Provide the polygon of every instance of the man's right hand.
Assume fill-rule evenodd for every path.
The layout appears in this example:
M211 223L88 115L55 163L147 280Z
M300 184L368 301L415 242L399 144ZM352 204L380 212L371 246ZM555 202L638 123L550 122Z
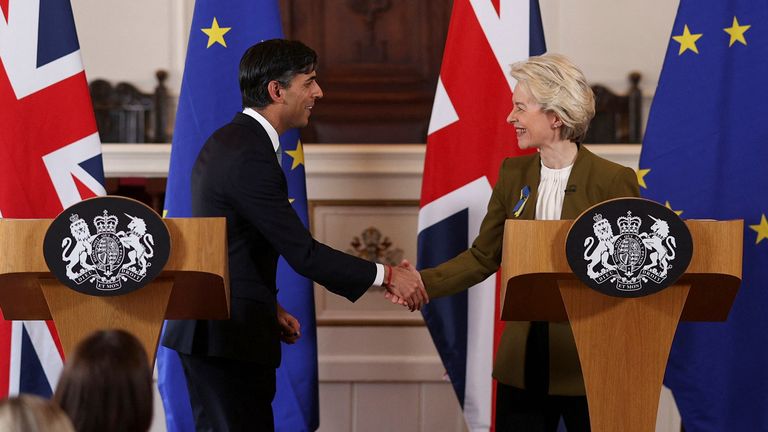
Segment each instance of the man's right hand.
M386 286L388 297L394 303L407 305L411 311L420 310L423 305L429 302L429 299L419 273L410 264L406 259L398 266L389 268L392 273L390 277L386 278L391 282Z

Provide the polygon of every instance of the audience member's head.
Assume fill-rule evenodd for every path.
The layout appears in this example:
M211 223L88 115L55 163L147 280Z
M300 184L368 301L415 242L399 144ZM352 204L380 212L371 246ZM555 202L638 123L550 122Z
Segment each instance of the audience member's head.
M36 432L40 431L53 432L75 432L71 422L61 408L51 401L32 395L21 395L0 401L0 431L7 432Z
M121 330L97 331L80 343L66 363L53 398L69 416L78 432L98 432L102 431L125 432L145 432L149 429L152 418L152 376L146 353L139 341L133 335Z

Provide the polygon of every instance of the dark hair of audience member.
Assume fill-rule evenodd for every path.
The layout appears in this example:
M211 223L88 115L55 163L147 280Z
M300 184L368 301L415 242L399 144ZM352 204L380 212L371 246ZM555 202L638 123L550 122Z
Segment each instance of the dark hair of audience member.
M7 432L36 432L40 431L53 432L75 432L71 421L61 408L51 401L34 395L20 395L0 401L0 431Z
M77 432L146 432L150 427L153 413L152 394L152 375L146 353L140 342L133 335L121 330L97 331L80 343L66 363L53 398L70 417Z

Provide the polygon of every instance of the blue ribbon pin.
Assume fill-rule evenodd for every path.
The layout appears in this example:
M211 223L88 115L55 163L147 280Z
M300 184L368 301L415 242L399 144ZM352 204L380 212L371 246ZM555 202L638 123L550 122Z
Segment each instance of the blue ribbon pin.
M522 212L527 201L530 195L530 188L526 185L521 189L520 194L520 198L513 210L513 214L515 218L519 217Z

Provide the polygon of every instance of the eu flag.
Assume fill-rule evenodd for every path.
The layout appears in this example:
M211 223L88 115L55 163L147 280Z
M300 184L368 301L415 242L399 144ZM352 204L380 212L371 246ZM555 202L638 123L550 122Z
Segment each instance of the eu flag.
M653 103L641 155L638 175L644 196L665 204L686 218L741 219L745 220L743 282L727 321L722 323L680 323L666 372L665 383L673 391L686 431L768 431L768 269L768 201L765 196L768 185L768 130L759 123L768 117L765 79L768 75L768 3L749 0L681 0L657 91Z
M199 151L207 138L217 129L230 121L235 113L242 110L238 79L239 60L246 49L262 40L283 37L277 0L247 0L223 2L211 0L198 0L195 5L173 139L165 206L166 217L191 217L190 174ZM277 393L273 403L276 431L314 431L318 425L317 351L313 292L311 281L299 276L281 260L278 269L279 300L282 306L299 320L302 326L302 336L296 344L283 347L282 365L277 372ZM176 352L160 346L158 353L158 381L165 409L168 430L174 432L195 430L184 377ZM281 145L284 150L282 165L288 182L288 190L297 214L307 224L307 208L303 151L294 129L281 136Z

